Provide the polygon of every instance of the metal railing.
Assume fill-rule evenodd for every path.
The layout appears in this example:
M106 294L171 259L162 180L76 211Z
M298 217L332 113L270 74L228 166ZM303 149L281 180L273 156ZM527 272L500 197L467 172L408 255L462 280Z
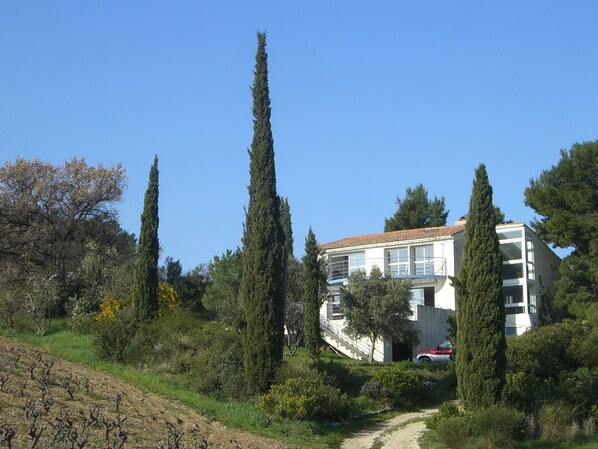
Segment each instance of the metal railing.
M371 269L371 267L376 266L388 276L394 278L411 278L444 277L447 275L446 262L446 258L442 257L433 257L429 258L411 258L407 260L398 262L392 262L387 258L373 258L365 259L364 265L350 265L348 260L328 261L329 272L328 281L337 281L346 279L353 273L360 270L365 271Z

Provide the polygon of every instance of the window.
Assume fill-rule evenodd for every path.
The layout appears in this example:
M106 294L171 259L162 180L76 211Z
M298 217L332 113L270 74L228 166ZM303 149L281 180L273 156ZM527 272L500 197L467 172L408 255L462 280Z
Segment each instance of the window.
M512 264L503 264L502 269L502 276L503 280L519 279L523 277L523 263L514 263Z
M505 309L506 315L519 314L521 314L525 312L525 308L523 307L505 307Z
M535 274L534 251L534 246L533 242L529 238L526 242L527 258L527 265L528 279L533 280L535 279Z
M409 274L409 251L407 247L403 248L400 248L387 251L387 270L391 277L405 276Z
M529 313L537 313L536 298L534 284L529 282L528 287L528 297Z
M427 245L423 246L417 246L413 247L414 263L414 275L430 275L434 274L434 258L433 245Z
M515 285L511 286L502 286L502 293L505 305L524 303L523 298L523 286L519 285Z
M522 246L520 241L516 241L514 242L500 243L500 250L502 257L503 261L522 260Z
M343 319L343 315L340 310L341 304L340 299L340 295L334 295L329 298L327 309L327 315L328 319L333 320Z
M505 231L501 231L497 232L497 233L499 240L505 240L512 239L521 238L522 234L520 229L516 229L516 230Z
M355 253L349 254L349 275L357 271L366 271L365 256L365 252L359 252Z
M331 256L329 262L329 272L331 280L335 280L346 279L351 274L356 271L362 270L365 271L365 252L359 252L336 256Z
M417 288L411 289L411 297L410 304L415 305L421 305L434 307L435 303L434 294L435 296L434 287L425 287L421 288Z

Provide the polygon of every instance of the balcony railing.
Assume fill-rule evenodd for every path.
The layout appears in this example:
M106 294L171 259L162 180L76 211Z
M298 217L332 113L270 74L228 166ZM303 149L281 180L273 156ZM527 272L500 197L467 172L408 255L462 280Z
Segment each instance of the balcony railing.
M385 275L394 278L420 278L443 277L447 277L446 260L444 257L433 257L431 258L411 258L408 260L402 260L398 262L392 262L388 259L378 258L362 259L363 265L350 264L348 260L335 261L329 262L329 282L345 280L353 273L357 271L370 271L372 266L376 266L383 271Z

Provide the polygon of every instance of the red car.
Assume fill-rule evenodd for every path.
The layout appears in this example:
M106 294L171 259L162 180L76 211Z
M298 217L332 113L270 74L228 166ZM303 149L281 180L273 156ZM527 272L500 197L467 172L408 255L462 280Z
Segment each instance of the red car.
M420 363L441 362L448 362L453 359L454 355L454 349L455 347L453 341L447 339L442 342L434 348L421 350L417 352L416 357L416 361Z

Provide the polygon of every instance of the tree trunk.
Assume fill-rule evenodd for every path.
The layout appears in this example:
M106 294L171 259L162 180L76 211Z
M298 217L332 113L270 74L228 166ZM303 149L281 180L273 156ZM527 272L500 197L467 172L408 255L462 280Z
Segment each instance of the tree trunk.
M377 339L377 335L375 335L371 337L371 347L369 357L369 363L372 363L374 360L375 343Z

